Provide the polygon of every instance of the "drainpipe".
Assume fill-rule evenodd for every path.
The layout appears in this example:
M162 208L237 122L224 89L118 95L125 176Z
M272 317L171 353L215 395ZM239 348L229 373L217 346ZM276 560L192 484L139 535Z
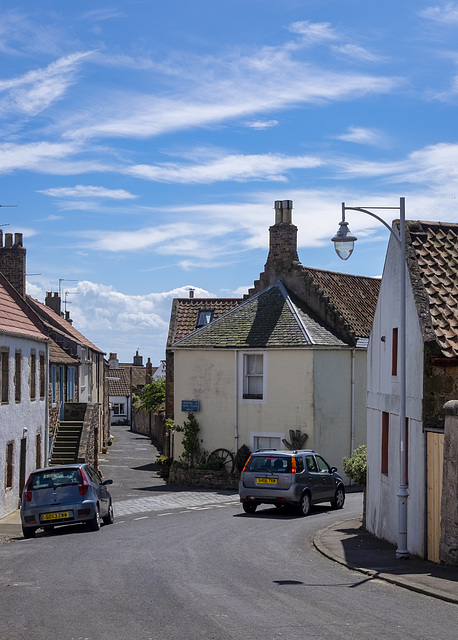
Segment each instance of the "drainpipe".
M351 351L351 430L350 453L350 457L355 449L355 360L356 352L354 348Z
M234 354L234 370L235 374L234 387L234 396L235 394L234 403L234 429L235 451L235 455L237 452L239 447L238 444L239 435L238 430L238 395L239 391L238 374L238 353L235 349Z

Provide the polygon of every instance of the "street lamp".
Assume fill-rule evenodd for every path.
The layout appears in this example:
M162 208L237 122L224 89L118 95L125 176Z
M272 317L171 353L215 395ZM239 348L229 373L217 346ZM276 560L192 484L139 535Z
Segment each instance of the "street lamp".
M332 239L335 245L335 249L340 258L344 260L348 259L353 251L356 237L352 235L345 219L345 211L350 210L367 214L375 218L387 228L399 244L400 304L399 349L400 370L399 374L400 406L399 416L400 424L400 440L399 444L400 462L400 478L399 489L397 493L398 501L398 537L396 554L397 558L409 558L407 547L407 502L408 494L406 480L407 452L406 445L406 284L405 261L406 251L405 228L405 198L401 197L399 207L370 207L371 209L400 210L400 229L399 234L394 228L389 226L383 219L365 207L353 207L342 204L342 217L337 233Z

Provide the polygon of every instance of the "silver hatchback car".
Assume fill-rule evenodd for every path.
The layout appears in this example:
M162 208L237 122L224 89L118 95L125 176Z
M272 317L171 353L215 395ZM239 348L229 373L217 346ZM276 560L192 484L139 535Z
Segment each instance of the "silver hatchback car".
M55 526L85 522L91 530L96 531L100 529L101 521L105 524L112 524L114 519L112 501L107 485L112 484L112 480L103 480L99 472L89 464L72 464L63 466L51 467L39 469L30 474L22 493L21 508L22 531L25 538L33 538L38 527L51 532Z
M288 505L298 507L304 516L308 515L312 505L324 502L329 502L333 508L339 509L343 507L345 500L345 490L343 481L336 468L329 466L321 455L311 450L282 451L272 450L261 450L251 454L242 471L239 486L239 494L243 509L247 513L254 513L259 504L271 504L277 507Z

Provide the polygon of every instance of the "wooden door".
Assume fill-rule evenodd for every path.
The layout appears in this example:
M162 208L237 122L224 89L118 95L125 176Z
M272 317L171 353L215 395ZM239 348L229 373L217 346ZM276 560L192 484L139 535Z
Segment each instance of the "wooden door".
M439 549L441 529L441 510L443 467L444 434L435 432L426 432L427 446L427 559L435 562L439 562Z

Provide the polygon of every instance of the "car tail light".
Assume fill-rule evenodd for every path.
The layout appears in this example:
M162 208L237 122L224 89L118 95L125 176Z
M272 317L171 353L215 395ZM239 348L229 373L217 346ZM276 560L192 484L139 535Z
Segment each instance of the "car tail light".
M29 477L24 488L23 494L24 498L27 502L31 502L32 498L32 492L29 488L29 486L31 479L31 475L29 475Z
M251 454L250 456L246 462L242 470L243 473L245 471L248 464L251 458Z
M81 467L80 471L82 480L82 483L78 485L79 490L79 494L83 496L84 495L86 494L89 488L89 485L88 480L85 473L83 469Z
M292 473L295 474L297 470L296 461L295 457L292 457Z

